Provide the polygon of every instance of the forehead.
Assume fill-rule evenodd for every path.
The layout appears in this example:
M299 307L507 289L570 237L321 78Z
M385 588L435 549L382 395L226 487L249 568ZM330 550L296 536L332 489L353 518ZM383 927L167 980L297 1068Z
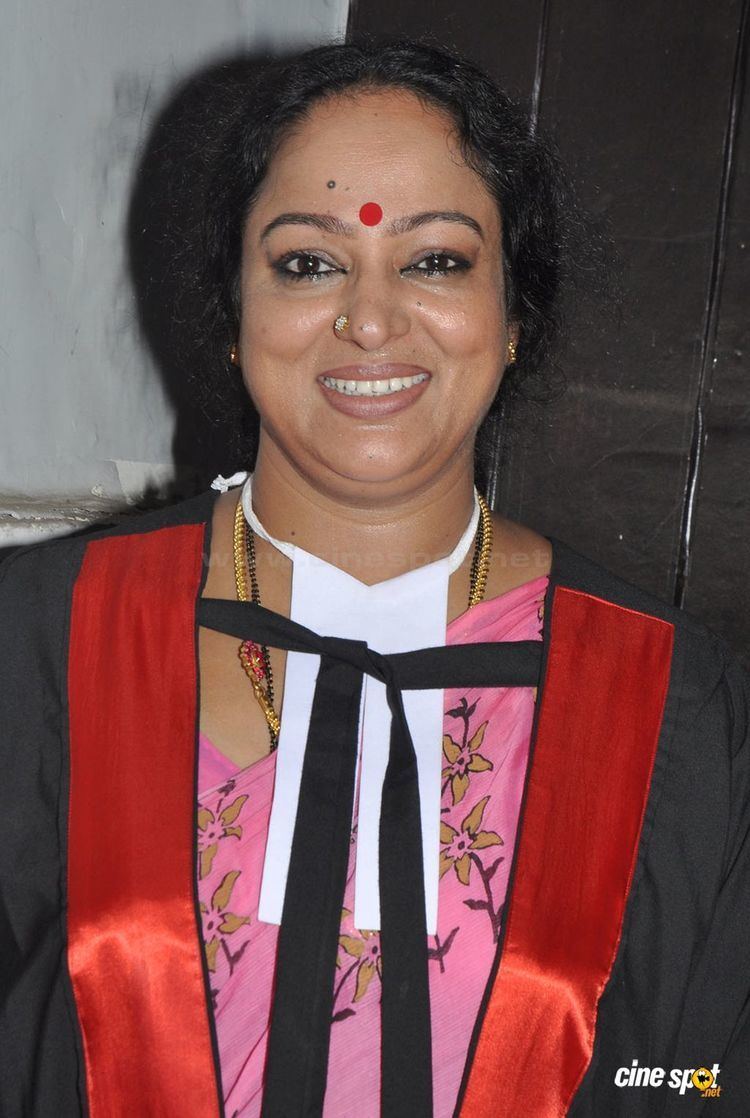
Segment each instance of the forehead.
M310 209L313 203L343 217L354 218L363 202L376 201L388 217L419 209L470 209L484 227L498 221L495 202L478 174L464 162L452 120L443 111L428 105L408 91L390 89L341 95L313 106L308 116L285 137L272 161L255 206L264 217L270 208Z

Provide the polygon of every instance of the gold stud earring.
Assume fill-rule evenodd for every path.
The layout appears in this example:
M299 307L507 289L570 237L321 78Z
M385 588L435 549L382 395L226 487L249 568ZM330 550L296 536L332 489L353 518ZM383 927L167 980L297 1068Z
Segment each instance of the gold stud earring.
M237 366L239 365L238 352L238 348L237 343L233 343L230 349L229 357L231 365Z
M336 319L334 323L334 332L340 336L349 328L350 322L349 316L345 314L341 314Z
M516 360L517 344L511 337L508 341L508 364L513 364Z

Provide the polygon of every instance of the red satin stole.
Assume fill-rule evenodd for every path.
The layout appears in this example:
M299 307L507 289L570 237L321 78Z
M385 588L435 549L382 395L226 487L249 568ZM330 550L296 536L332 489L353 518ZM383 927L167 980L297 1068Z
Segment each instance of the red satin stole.
M88 545L73 596L69 657L70 795L68 867L68 962L84 1045L90 1118L110 1118L126 1105L130 1114L215 1118L221 1113L195 900L196 598L200 590L203 524L100 539ZM577 591L557 587L552 605L551 643L510 901L507 934L462 1106L461 1118L547 1118L564 1114L590 1061L598 1001L615 959L638 843L669 675L672 625Z
M591 1060L598 1002L609 977L620 940L625 907L633 874L669 680L674 626L579 591L557 587L552 608L550 646L509 904L505 943L480 1034L461 1111L461 1118L555 1118L565 1115Z
M203 974L202 948L195 904L195 800L196 694L195 601L200 588L203 524L167 528L141 535L107 537L89 544L73 594L69 658L70 792L68 872L68 961L84 1046L90 1118L109 1118L124 1114L165 1118L217 1118L220 1106Z

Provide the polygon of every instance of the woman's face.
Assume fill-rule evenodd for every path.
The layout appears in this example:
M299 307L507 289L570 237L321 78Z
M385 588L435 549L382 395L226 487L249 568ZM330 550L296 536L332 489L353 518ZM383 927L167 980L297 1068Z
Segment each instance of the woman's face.
M463 162L448 119L405 91L365 92L323 103L285 140L270 167L245 228L242 259L240 357L246 384L261 417L261 453L280 452L304 478L323 491L385 497L425 484L447 470L471 466L475 433L499 386L507 350L499 212L481 179ZM349 315L349 329L337 336L333 323L342 314Z

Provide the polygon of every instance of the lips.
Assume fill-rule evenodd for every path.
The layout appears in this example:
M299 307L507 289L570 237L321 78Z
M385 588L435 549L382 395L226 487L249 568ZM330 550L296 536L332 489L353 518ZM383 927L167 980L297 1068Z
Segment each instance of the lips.
M424 392L432 376L426 369L416 366L390 363L377 365L362 365L338 367L320 375L318 381L327 399L335 409L346 414L363 417L373 417L392 414L410 405Z

